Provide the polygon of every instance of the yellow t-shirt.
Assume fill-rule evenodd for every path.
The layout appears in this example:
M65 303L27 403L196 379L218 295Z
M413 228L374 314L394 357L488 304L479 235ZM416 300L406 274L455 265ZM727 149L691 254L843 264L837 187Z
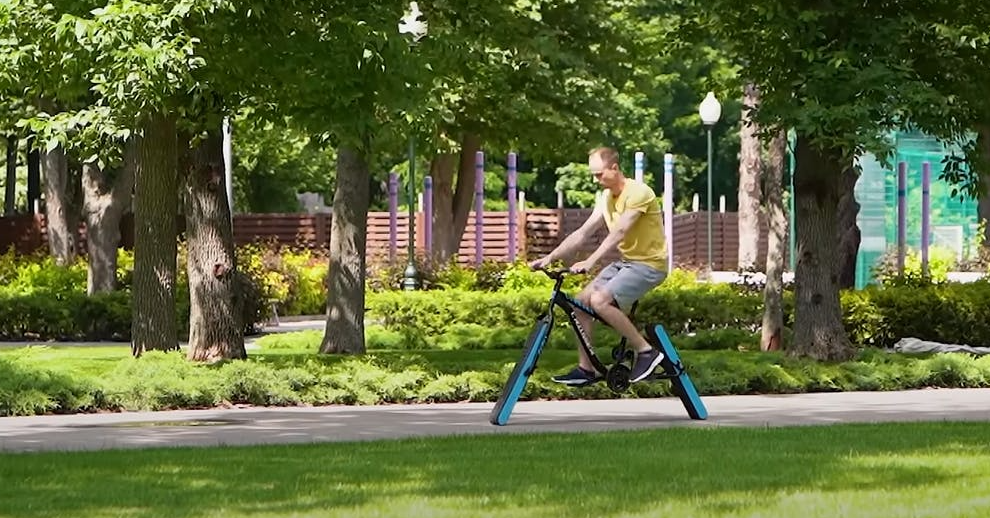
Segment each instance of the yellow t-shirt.
M652 189L648 185L634 179L627 178L623 189L618 196L613 196L608 188L600 194L598 203L602 205L605 223L610 231L614 228L623 213L628 210L636 210L643 213L627 232L618 247L623 259L645 263L660 271L667 271L667 256L664 233L663 218L660 203Z

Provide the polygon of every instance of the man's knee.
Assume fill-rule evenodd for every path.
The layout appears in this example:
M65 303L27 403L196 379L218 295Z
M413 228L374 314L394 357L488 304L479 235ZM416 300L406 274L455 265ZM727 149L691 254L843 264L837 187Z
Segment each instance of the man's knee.
M588 285L581 290L576 296L575 299L587 306L590 306L592 299L594 295L599 289L593 285Z
M602 310L615 305L614 297L607 291L598 289L591 293L587 304L593 309L600 312Z

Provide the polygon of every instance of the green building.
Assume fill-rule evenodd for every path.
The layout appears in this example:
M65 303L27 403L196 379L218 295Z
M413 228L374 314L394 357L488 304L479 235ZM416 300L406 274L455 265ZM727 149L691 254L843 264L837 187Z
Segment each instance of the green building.
M950 251L959 259L969 257L978 231L977 199L952 197L952 185L940 178L943 166L942 162L949 150L935 139L918 132L898 132L892 135L895 142L895 153L889 160L889 167L884 167L873 155L867 154L860 158L862 173L855 189L857 200L861 206L857 221L861 231L861 243L857 258L856 288L861 288L874 281L871 269L886 251L897 251L897 164L904 161L907 165L906 202L906 245L909 250L920 251L922 222L922 170L924 161L931 165L929 256L933 247Z

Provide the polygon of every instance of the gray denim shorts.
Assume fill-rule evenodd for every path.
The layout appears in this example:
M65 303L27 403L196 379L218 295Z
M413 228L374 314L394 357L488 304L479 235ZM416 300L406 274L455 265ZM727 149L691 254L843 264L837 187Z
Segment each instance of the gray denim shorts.
M620 309L626 313L630 311L632 304L652 289L662 283L667 276L666 272L654 268L646 264L642 263L623 260L618 260L605 267L591 283L594 288L601 289L610 293Z

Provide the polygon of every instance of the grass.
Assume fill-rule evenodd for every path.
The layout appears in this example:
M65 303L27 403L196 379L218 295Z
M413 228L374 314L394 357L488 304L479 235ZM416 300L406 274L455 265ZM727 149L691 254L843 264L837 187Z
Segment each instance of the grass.
M913 423L783 428L687 428L580 434L496 435L372 442L195 449L186 448L66 453L0 454L0 518L79 516L102 517L391 517L585 517L691 516L696 518L787 517L814 518L934 517L949 518L990 516L990 441L983 423Z
M455 374L469 370L487 371L497 369L498 364L513 363L519 359L520 350L499 349L493 350L370 350L367 355L376 357L386 365L395 366L414 364L432 372ZM31 357L36 364L55 367L64 372L100 376L110 371L121 361L131 357L129 345L125 344L118 346L31 346ZM348 360L349 356L335 355L318 355L315 348L299 346L249 350L249 358L253 361L261 361L282 367L302 364L311 361L330 364ZM541 369L563 369L576 361L576 351L568 350L546 349L541 356ZM23 353L26 348L0 349L0 356ZM598 354L610 362L610 346L597 349Z

